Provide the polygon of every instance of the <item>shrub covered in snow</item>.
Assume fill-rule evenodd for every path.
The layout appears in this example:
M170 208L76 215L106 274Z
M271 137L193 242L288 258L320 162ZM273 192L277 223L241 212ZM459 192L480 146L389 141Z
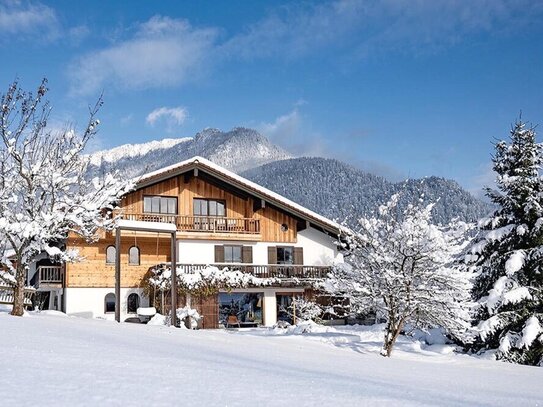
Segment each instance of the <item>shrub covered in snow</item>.
M523 122L517 122L511 132L510 143L502 141L496 144L496 153L493 159L493 168L497 175L496 182L498 191L487 189L487 195L499 207L491 216L481 220L478 226L479 234L465 257L465 265L476 274L473 295L479 306L475 318L480 340L473 346L477 350L495 350L499 359L527 364L539 365L543 364L543 271L543 182L540 173L543 160L543 146L536 142L536 134L533 128L527 128Z
M261 278L236 270L231 270L227 267L220 269L215 266L208 266L203 268L186 270L187 268L180 266L177 270L177 280L178 288L180 292L206 296L214 294L221 290L229 290L238 288L257 287L264 287L279 283L279 280L275 278ZM171 267L166 263L150 269L148 274L144 282L144 286L147 291L157 290L162 291L170 290L171 284Z
M189 306L185 306L185 307L176 309L177 319L188 328L193 329L197 329L198 323L202 318L196 309L193 309Z

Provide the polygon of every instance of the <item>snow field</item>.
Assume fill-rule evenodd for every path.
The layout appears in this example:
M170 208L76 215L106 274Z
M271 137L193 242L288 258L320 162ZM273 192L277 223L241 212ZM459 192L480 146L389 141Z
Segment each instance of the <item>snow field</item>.
M183 330L161 326L118 324L108 321L61 317L52 313L30 314L24 318L13 317L0 311L0 329L3 390L1 396L1 406L41 404L46 405L208 405L231 406L259 405L292 406L332 405L336 406L391 405L495 406L499 405L532 406L542 405L543 369L489 361L452 353L451 345L437 343L430 346L409 338L401 337L391 359L377 355L382 339L381 327L295 327L279 330L259 329L235 331L216 330L200 331Z

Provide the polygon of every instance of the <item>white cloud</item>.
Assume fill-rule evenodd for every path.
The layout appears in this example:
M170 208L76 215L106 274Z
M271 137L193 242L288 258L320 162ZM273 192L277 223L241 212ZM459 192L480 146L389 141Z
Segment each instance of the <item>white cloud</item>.
M288 113L280 116L270 122L263 122L255 125L256 129L262 134L267 137L274 143L279 145L291 153L298 156L315 156L324 155L325 149L324 147L325 141L318 133L312 130L310 124L306 121L298 108L301 104L297 102L294 109Z
M155 109L146 116L146 121L149 125L154 126L157 121L161 119L165 119L167 123L168 127L178 126L183 124L188 116L186 108L180 106L171 108L165 107L161 107Z
M373 53L394 50L402 52L424 52L463 41L470 34L527 28L527 22L537 24L543 12L543 3L526 0L488 0L474 1L440 0L425 1L399 0L372 1L364 0L339 0L322 3L302 3L280 7L259 21L246 27L244 31L232 37L222 47L226 54L248 58L280 56L290 59L306 56L325 48L344 49L346 54L352 54L354 49L357 56L365 57Z
M139 89L175 86L192 79L203 68L203 64L210 53L217 35L217 30L210 28L199 29L192 27L186 20L155 16L146 22L138 26L136 32L131 38L96 51L87 53L73 62L69 69L72 94L88 94L112 86L127 89Z
M19 39L29 37L45 40L57 39L60 34L60 25L55 10L40 3L22 3L15 1L10 1L0 4L0 34L3 36L15 36Z

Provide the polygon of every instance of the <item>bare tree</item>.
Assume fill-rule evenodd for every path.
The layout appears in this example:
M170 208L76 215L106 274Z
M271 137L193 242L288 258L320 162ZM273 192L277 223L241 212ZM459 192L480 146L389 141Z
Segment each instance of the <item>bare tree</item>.
M60 261L73 261L78 259L78 254L59 250L70 231L90 241L95 239L98 230L112 228L115 220L107 213L131 184L121 184L114 175L107 175L100 179L86 180L88 161L82 154L88 142L95 133L99 122L95 117L102 104L101 97L93 108L89 108L89 122L81 135L77 135L73 128L67 126L65 130L54 132L46 129L51 109L48 101L43 100L47 92L47 82L44 78L35 94L23 91L16 80L0 98L0 250L0 257L9 248L14 254L14 262L9 261L4 254L0 262L6 264L9 271L0 278L14 287L13 315L22 315L24 311L24 290L29 264L38 253L45 252Z
M360 230L346 236L350 253L346 258L346 264L335 267L326 285L329 292L346 296L350 299L352 308L361 312L374 311L386 320L386 326L382 354L390 356L397 338L407 324L421 328L441 326L454 335L462 335L469 326L469 299L470 285L468 275L452 267L455 256L463 248L465 224L450 225L446 229L430 224L432 205L411 205L403 211L398 210L399 195L395 195L387 204L380 207L377 216L359 219Z

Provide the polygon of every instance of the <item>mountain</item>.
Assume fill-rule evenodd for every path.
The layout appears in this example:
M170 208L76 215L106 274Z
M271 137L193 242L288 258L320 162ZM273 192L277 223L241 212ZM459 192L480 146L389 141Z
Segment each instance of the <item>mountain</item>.
M433 211L433 218L435 223L445 223L456 217L466 221L474 221L487 214L492 209L489 205L475 198L454 181L432 176L427 178L396 183L392 183L381 177L366 172L334 159L314 158L295 158L273 162L245 171L241 175L323 215L341 221L347 219L351 224L360 217L372 213L395 193L401 192L400 207L405 207L408 203L417 201L423 193L425 202L437 202Z
M468 221L473 221L487 214L491 209L488 204L479 201L453 181L435 177L393 183L382 177L371 174L334 159L314 158L293 158L288 152L273 144L264 136L251 129L239 127L226 132L209 128L198 133L193 137L162 140L139 144L129 144L90 155L90 175L98 174L117 169L126 177L132 177L170 165L197 155L204 157L331 219L343 220L350 216L351 222L363 215L371 213L394 193L402 191L402 205L415 201L423 194L428 202L438 201L434 209L434 221L444 223L455 217Z
M174 164L197 155L208 159L234 172L238 172L270 162L291 158L291 155L279 147L272 144L268 139L252 129L239 127L226 132L211 128L205 129L193 137L173 139L167 139L139 144L127 144L108 150L100 151L90 155L90 166L89 170L91 174L104 173L113 169L119 170L124 176L131 177L135 176Z

